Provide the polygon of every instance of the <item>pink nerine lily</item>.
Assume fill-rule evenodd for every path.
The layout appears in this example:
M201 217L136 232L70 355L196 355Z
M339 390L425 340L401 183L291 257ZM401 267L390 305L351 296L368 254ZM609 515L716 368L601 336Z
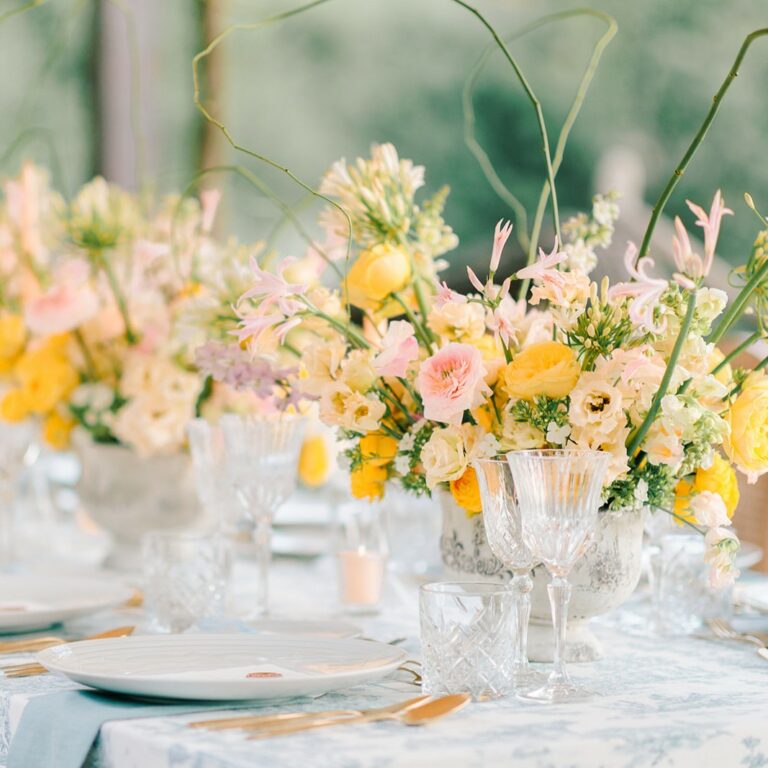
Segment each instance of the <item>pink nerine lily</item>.
M625 253L624 259L626 268L632 279L631 282L618 283L610 289L609 294L610 299L623 298L633 298L629 308L629 316L635 326L656 334L662 333L666 326L666 320L657 325L654 321L654 310L661 297L668 287L668 283L665 279L653 278L646 271L654 266L654 260L649 257L644 257L635 262L637 247L630 242Z
M279 266L276 274L262 270L254 256L250 258L251 269L254 276L254 285L238 299L238 306L244 301L250 299L258 299L264 312L269 307L275 306L284 316L291 316L305 307L301 302L291 297L305 293L308 288L308 284L296 283L289 283L283 276L286 269L294 263L296 259L290 258L283 259Z
M559 251L559 242L556 237L553 248L549 254L545 253L543 249L539 247L539 258L537 262L516 272L517 279L530 279L542 286L546 286L558 304L564 304L563 288L568 278L556 267L567 258L567 254Z
M676 216L674 222L676 233L672 240L674 260L678 270L673 276L676 282L685 289L691 290L696 287L696 282L704 276L704 265L699 255L693 252L687 231L680 218Z
M439 286L434 298L434 303L437 308L441 308L447 304L452 303L466 303L467 299L463 294L459 294L448 287L447 283L444 280Z
M490 272L494 273L498 268L503 250L508 239L512 231L513 226L510 221L504 222L503 219L497 222L494 235L494 240L490 265Z
M709 214L704 211L701 207L688 200L686 202L689 208L697 218L697 225L704 229L704 252L703 275L707 275L711 269L723 215L733 215L733 211L725 207L725 203L719 188L715 194Z

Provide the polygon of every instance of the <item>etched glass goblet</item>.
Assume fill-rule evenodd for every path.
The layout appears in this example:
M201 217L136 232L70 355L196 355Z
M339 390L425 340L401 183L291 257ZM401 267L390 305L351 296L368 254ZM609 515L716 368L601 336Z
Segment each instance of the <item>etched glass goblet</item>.
M531 608L530 595L534 583L529 573L537 562L523 538L520 511L510 465L505 459L497 460L487 459L474 462L481 495L483 521L489 545L493 553L513 575L509 586L514 598L513 612L515 633L513 650L512 673L516 691L544 682L542 676L530 668L527 653L528 628Z
M225 522L226 508L229 494L224 468L224 450L223 433L220 426L213 424L202 418L194 418L187 423L187 433L194 472L195 487L199 501L207 518L219 527Z
M255 616L267 615L268 606L272 524L275 513L295 490L299 457L305 423L302 417L282 413L265 416L243 416L226 413L220 420L224 442L224 461L227 478L238 512L238 527L249 532L254 543L259 576Z
M572 568L588 549L597 524L602 488L610 456L604 452L587 450L544 449L507 453L507 460L511 469L521 513L523 538L536 559L544 563L551 577L548 587L555 637L554 666L544 687L520 694L525 698L555 703L588 697L590 695L571 681L564 661L568 604L571 592L568 576Z

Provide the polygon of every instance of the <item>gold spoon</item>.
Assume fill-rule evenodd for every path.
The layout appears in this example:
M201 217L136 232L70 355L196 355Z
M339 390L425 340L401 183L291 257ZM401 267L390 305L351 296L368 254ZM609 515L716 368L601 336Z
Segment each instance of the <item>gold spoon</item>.
M409 726L420 726L439 719L462 709L470 703L472 697L467 694L454 694L423 702L407 709L394 712L374 712L354 717L344 717L327 719L323 718L314 719L309 722L290 723L283 723L259 729L249 737L251 741L281 735L287 735L329 726L356 723L365 723L394 720Z
M340 718L348 718L381 714L403 712L431 700L431 696L420 696L405 701L374 709L364 710L345 709L311 712L313 711L291 712L260 716L244 716L191 722L187 726L195 728L204 728L208 730L248 729L257 729L285 723L293 724L303 721L314 721L319 719Z

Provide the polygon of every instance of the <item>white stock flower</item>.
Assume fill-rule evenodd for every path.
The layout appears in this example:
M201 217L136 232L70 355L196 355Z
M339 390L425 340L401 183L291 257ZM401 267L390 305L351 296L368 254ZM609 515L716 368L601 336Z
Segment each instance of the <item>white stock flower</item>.
M726 527L730 525L730 520L725 503L722 497L717 493L709 491L701 491L694 496L690 503L690 508L695 516L697 523L707 528Z
M479 339L484 335L486 328L484 307L478 303L448 301L439 306L435 305L428 314L427 326L443 340L470 343Z
M340 382L334 382L326 387L320 401L320 417L327 424L362 434L377 430L386 410L385 406L377 397L356 392Z

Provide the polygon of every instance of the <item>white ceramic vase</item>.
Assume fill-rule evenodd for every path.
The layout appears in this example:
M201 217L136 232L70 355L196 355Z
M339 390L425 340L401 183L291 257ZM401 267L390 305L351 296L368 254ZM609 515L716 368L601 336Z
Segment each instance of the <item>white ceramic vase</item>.
M645 510L627 509L614 512L601 511L594 542L569 575L573 589L569 609L566 661L593 661L602 657L603 649L588 625L590 619L612 611L628 599L637 586L642 570L642 551ZM443 530L441 538L441 551L446 577L454 580L471 581L508 580L511 576L489 549L480 514L469 518L448 493L440 491L439 496L443 514ZM533 661L548 662L553 659L554 641L547 587L550 577L542 565L533 570L534 587L531 597L531 616L528 645L529 658Z
M74 443L81 461L81 476L77 487L84 510L102 527L112 534L115 545L109 563L119 568L135 567L140 560L140 543L146 532L160 530L183 530L201 524L202 516L192 480L191 462L187 454L142 458L129 448L120 445L95 443L85 434L77 432Z

